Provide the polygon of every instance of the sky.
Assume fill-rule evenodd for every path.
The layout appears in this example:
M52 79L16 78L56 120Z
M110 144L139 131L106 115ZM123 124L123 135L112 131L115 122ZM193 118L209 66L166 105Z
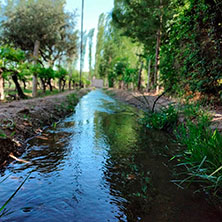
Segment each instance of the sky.
M95 28L95 31L93 45L93 66L94 64L94 59L96 42L97 28L98 20L101 13L110 13L113 7L113 1L115 0L84 0L84 30L88 31L93 28ZM76 9L77 9L77 14L79 15L78 20L77 28L80 30L81 24L81 12L82 0L66 0L67 2L66 8L68 11L72 11ZM88 46L86 50L86 54L83 71L88 71ZM79 63L77 65L79 69Z

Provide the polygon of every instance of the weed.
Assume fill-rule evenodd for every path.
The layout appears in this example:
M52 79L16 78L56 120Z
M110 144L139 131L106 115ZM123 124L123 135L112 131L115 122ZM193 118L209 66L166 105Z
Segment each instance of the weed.
M198 123L194 123L190 121L184 125L184 124L179 127L176 134L178 140L181 144L186 146L186 149L181 160L179 165L184 166L189 177L181 182L195 182L197 181L204 185L202 189L213 190L215 195L222 187L221 167L222 163L222 136L216 129L213 133L209 126L209 120L203 118L198 121Z
M178 113L176 109L172 106L167 107L169 108L164 108L159 112L150 112L146 113L143 119L141 119L141 123L147 127L147 128L162 129L174 128L177 123L178 119Z
M173 131L176 137L176 141L184 147L183 151L172 159L178 158L177 159L179 163L178 166L184 166L183 178L177 181L180 188L183 183L189 183L198 182L204 190L213 191L214 196L218 194L218 191L222 192L222 178L221 174L222 168L222 135L217 130L213 131L210 128L211 120L211 116L197 104L186 104L181 106L176 109L172 106L162 110L158 113L154 113L150 112L145 114L145 117L141 121L147 128L164 129L171 127L175 129ZM177 124L178 115L183 116L183 123Z
M57 123L55 122L52 123L52 128L55 129L56 129Z
M16 125L14 121L10 119L3 119L3 120L0 126L4 129L8 129L13 130L15 129Z
M79 100L76 95L77 94L72 93L74 94L69 94L67 97L67 104L68 104L66 108L68 109L66 110L73 111L74 111L74 107L76 106L79 101Z
M0 129L0 138L5 139L7 138L7 136L4 132L4 131Z

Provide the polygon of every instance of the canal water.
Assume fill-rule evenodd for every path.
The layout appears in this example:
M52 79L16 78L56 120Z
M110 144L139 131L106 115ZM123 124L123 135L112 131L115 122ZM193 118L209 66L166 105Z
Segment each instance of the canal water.
M171 182L172 173L168 166L169 153L171 149L176 149L176 144L171 142L171 138L163 132L152 130L148 131L138 124L137 117L138 111L116 101L100 90L95 90L82 98L76 108L75 113L52 127L47 129L39 136L30 140L27 149L22 158L31 162L27 164L14 162L3 172L0 178L0 208L10 196L24 180L30 174L26 182L15 196L9 203L4 211L0 221L55 222L75 222L138 221L179 221L222 221L220 215L200 196L194 195L192 190L180 189Z

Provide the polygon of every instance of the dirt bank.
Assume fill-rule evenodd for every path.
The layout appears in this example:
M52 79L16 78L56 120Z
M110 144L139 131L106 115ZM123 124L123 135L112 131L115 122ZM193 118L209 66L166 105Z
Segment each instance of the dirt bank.
M154 102L158 96L157 94L153 93L143 93L131 91L115 89L108 89L108 92L112 93L114 96L116 98L123 102L125 102L136 107L140 109L147 110L147 109L151 110ZM222 106L218 107L213 108L215 109L212 108L210 112L212 116L212 122L211 127L214 131L214 129L218 129L218 131L222 132ZM157 101L155 108L157 111L164 107L168 106L168 105L177 103L179 102L174 99L170 98L163 96ZM180 120L183 121L183 119Z
M16 101L10 103L2 104L0 102L0 167L6 164L9 159L9 154L11 153L16 156L21 155L25 148L25 144L27 139L41 133L42 129L46 126L53 124L73 111L73 107L77 104L79 98L86 94L90 90L86 89L83 89L79 91L70 91L56 95L33 99ZM74 94L76 95L77 99L73 95Z

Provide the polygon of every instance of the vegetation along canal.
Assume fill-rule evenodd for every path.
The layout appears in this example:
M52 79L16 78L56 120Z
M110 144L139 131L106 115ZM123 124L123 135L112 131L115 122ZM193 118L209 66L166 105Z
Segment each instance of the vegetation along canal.
M194 195L191 190L180 189L171 182L171 173L166 165L169 158L163 155L167 149L175 149L176 144L172 143L170 138L162 132L151 130L147 132L142 126L138 124L135 115L135 110L125 105L119 103L99 90L95 90L82 98L76 108L76 112L51 128L46 129L42 135L29 141L29 146L22 158L31 162L27 164L18 162L11 164L2 174L0 180L0 202L4 203L28 175L31 174L23 186L7 206L0 218L3 221L59 222L64 221L84 222L123 221L190 221L221 221L219 215L202 197Z

